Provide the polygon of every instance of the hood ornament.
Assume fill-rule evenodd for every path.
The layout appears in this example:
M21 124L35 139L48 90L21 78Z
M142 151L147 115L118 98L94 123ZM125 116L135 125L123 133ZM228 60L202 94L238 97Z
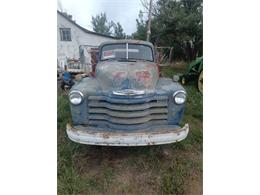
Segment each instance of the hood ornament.
M123 90L113 91L114 96L115 95L122 96L129 96L144 95L145 93L145 91L143 90L127 89L125 89Z

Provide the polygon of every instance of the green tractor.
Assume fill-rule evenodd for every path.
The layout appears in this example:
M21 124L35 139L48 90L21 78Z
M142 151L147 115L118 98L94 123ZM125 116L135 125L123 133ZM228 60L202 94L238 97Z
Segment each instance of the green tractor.
M187 70L185 74L181 75L180 80L183 85L189 82L190 81L194 81L194 79L197 83L198 90L202 93L203 93L203 57L199 57L195 59L197 60L192 61L188 66Z

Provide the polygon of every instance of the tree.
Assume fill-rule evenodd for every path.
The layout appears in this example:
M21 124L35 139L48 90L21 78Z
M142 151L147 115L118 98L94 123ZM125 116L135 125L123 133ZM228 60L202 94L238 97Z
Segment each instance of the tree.
M123 31L123 29L120 23L118 21L115 25L115 22L113 26L114 30L114 35L113 33L114 37L121 39L125 38L126 36L126 35Z
M122 25L118 22L116 23L112 21L108 22L107 19L106 14L104 13L99 14L101 15L96 15L96 17L93 17L92 15L92 20L91 22L93 26L93 30L96 32L107 35L112 35L117 38L122 39L126 37L126 35L124 32Z
M139 17L140 18L136 19L137 26L137 30L136 32L132 34L132 36L134 39L145 40L146 40L146 34L147 26L147 22L145 22L143 16L143 12L141 11L139 11Z
M202 36L202 0L159 0L153 4L152 15L153 15L151 25L151 42L159 46L169 46L174 48L174 57L182 58L188 61L194 59L198 55L202 55L202 47L203 43ZM147 23L139 14L139 18L137 21L137 31L133 33L134 37L145 40L145 32ZM143 5L145 10L147 11L147 1L143 0Z
M159 40L166 41L171 44L179 47L183 52L185 60L189 61L194 59L197 54L202 54L202 0L193 0L195 1L185 0L172 1L168 0L159 0L157 6L157 11L160 17L156 17L157 21L157 24L159 24L159 29L162 29L160 35Z
M129 39L133 39L135 38L131 35L126 35L126 37L124 38Z
M100 15L96 15L96 17L93 17L92 15L92 20L91 22L93 26L93 29L95 32L107 35L111 35L112 33L112 31L111 30L114 24L112 21L110 22L107 21L107 18L105 13L101 13Z

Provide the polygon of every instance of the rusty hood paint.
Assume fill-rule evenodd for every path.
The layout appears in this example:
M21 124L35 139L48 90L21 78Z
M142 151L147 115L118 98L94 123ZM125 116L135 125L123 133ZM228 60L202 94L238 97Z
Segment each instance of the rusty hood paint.
M128 89L141 90L150 91L154 91L159 78L158 71L158 66L153 62L142 61L130 62L106 61L105 62L101 62L97 65L96 72L96 77L103 91L114 91Z

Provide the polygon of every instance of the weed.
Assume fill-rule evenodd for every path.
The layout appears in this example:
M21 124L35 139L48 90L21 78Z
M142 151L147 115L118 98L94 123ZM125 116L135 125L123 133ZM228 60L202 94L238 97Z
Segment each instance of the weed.
M201 162L197 163L196 158L195 160L191 158L191 156L186 153L178 153L178 154L174 156L172 160L168 169L164 170L162 174L161 186L161 190L166 194L173 194L180 195L185 194L186 189L189 184L190 179L192 178L193 172L198 172L200 171L199 167L201 167Z
M80 183L80 178L78 174L76 173L75 169L71 166L66 166L66 167L62 169L62 174L58 175L58 193L63 194L78 194L81 188Z
M58 99L57 112L58 112L57 117L57 123L58 129L65 129L66 123L70 121L71 121L70 116L69 102L67 97L63 95L58 95Z
M102 162L101 169L101 175L100 179L102 182L100 183L104 184L102 186L102 191L105 192L106 192L106 188L107 190L110 186L111 183L112 185L113 175L113 169L110 167L109 166L105 161L103 164Z
M164 77L168 77L171 78L174 76L172 75L179 74L183 74L185 71L185 69L181 68L173 68L170 66L166 66L162 68L162 72Z

